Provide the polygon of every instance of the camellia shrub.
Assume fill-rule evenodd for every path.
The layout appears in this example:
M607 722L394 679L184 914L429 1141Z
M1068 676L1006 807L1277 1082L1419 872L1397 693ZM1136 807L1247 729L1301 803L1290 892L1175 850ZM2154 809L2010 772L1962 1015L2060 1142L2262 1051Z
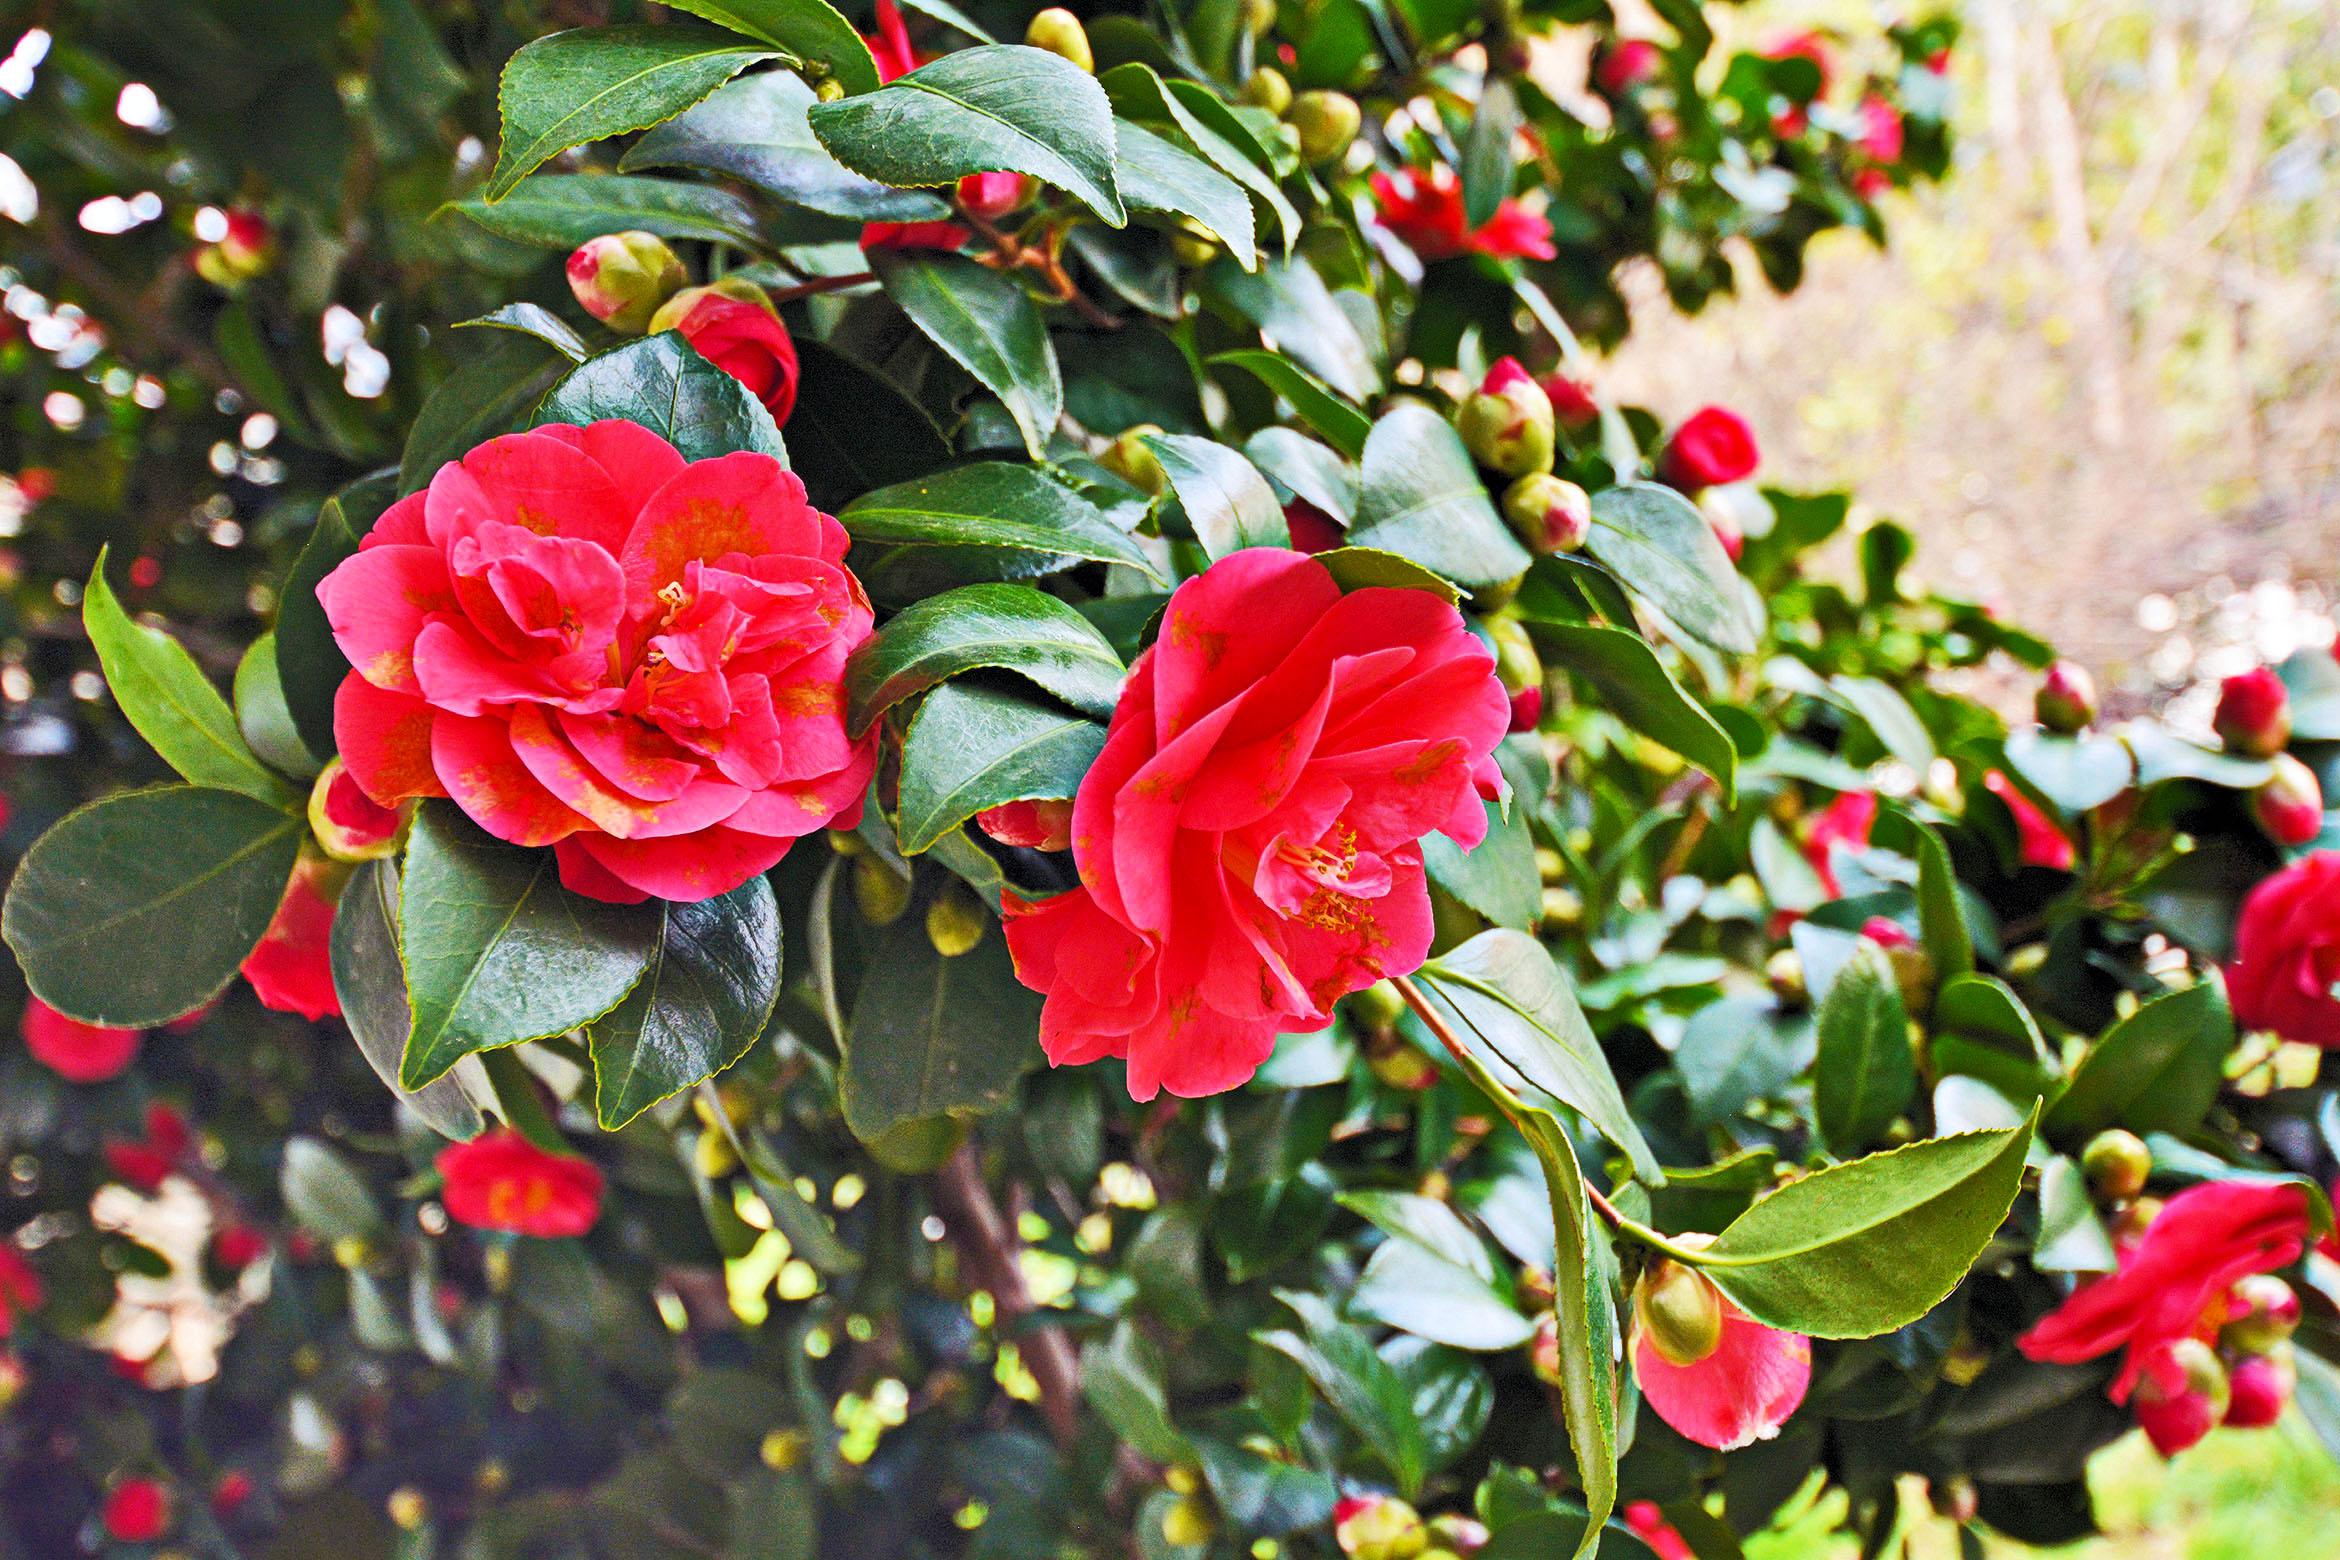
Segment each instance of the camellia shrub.
M1848 497L1765 487L1754 434L1730 409L1617 405L1588 349L1624 333L1618 268L1653 264L1684 309L1728 286L1736 249L1791 287L1807 240L1944 168L1948 24L1722 45L1690 0L1627 36L1602 4L1211 4L1139 14L737 0L610 16L593 7L259 6L213 0L154 30L71 4L7 57L12 215L44 241L7 264L17 632L4 668L15 868L0 925L28 987L0 1083L8 1184L0 1258L0 1554L624 1556L1730 1556L1767 1526L1888 1540L1920 1492L1950 1522L2043 1543L2088 1532L2087 1457L2134 1425L2166 1452L2300 1408L2340 1437L2329 1179L2340 1126L2315 1063L2340 1032L2340 870L2321 797L2340 757L2340 663L2320 651L2229 683L2212 734L2100 724L2086 672L1915 575L1906 531L1853 520ZM1953 675L1993 661L2037 675L2037 719L2010 728Z

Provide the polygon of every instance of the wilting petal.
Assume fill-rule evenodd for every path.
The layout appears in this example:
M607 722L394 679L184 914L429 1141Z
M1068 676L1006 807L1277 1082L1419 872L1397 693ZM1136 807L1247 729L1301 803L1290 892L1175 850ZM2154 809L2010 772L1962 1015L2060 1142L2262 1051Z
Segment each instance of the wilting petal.
M1642 1328L1635 1328L1631 1353L1635 1375L1649 1404L1668 1425L1688 1439L1719 1450L1731 1451L1773 1436L1801 1402L1811 1379L1810 1340L1757 1323L1725 1298L1719 1342L1711 1355L1690 1365L1676 1365L1662 1356Z

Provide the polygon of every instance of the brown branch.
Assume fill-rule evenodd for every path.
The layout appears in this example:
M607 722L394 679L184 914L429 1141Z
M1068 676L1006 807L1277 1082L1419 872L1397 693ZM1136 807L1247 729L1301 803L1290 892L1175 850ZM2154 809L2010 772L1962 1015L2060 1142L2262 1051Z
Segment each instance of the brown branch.
M937 1206L970 1283L991 1293L1003 1333L1037 1311L1018 1264L1021 1242L984 1181L975 1146L964 1143L936 1173L932 1182ZM1063 1329L1050 1325L1016 1332L1016 1340L1041 1391L1040 1410L1060 1444L1070 1445L1078 1428L1079 1362Z
M769 296L774 304L781 304L816 295L874 283L879 279L873 270L811 279L802 283L771 291Z

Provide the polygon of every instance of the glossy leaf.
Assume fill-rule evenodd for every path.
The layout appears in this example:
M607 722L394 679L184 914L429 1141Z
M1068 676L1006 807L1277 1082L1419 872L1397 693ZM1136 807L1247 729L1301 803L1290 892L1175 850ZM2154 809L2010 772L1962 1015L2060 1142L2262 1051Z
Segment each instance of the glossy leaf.
M1151 66L1137 61L1114 66L1098 78L1116 112L1128 118L1177 128L1215 167L1240 184L1276 216L1283 235L1283 249L1288 255L1301 230L1301 217L1248 146L1251 139L1226 105L1201 88L1191 95L1176 93Z
M732 1066L755 1044L771 1016L782 978L781 922L770 882L759 875L721 896L693 903L658 902L664 926L646 971L618 1006L586 1026L595 1076L594 1098L597 1121L606 1130L617 1130L652 1105Z
M407 970L412 1027L399 1073L402 1086L418 1090L470 1054L575 1029L611 1011L644 974L659 947L658 905L610 905L561 888L550 851L511 847L484 834L446 802L423 805L413 826L404 872L400 940Z
M279 1177L280 1190L287 1210L301 1229L323 1241L363 1240L384 1230L384 1218L366 1182L339 1153L314 1136L296 1135L286 1141Z
M1382 387L1375 351L1352 318L1341 307L1316 269L1304 256L1267 264L1248 274L1226 259L1215 262L1205 275L1205 290L1258 328L1271 346L1319 377L1337 393L1361 404L1371 399Z
M1372 423L1365 415L1336 396L1324 383L1291 361L1274 353L1253 348L1219 353L1207 360L1210 365L1241 367L1290 404L1298 418L1354 462L1362 456ZM1343 512L1338 505L1331 512Z
M1646 641L1627 630L1530 618L1531 634L1548 665L1559 665L1585 678L1598 696L1598 707L1707 772L1721 785L1726 803L1735 798L1738 750L1708 711L1685 691Z
M809 66L808 77L831 76L849 93L871 91L879 84L876 66L866 45L850 22L824 0L674 0L674 7L789 51Z
M459 329L491 329L511 331L542 341L573 362L581 362L591 355L589 346L573 327L545 307L531 302L522 301L505 305L486 314L457 323Z
M840 518L857 542L1008 549L1127 564L1159 579L1144 553L1094 505L1030 467L979 462L867 494L848 505Z
M161 1024L204 1005L225 987L272 919L307 832L305 820L239 792L189 785L114 793L69 814L28 849L8 887L0 928L35 994L59 1011L88 1023L137 1028Z
M1817 1052L1814 1068L1814 1109L1820 1132L1832 1151L1843 1158L1874 1142L1911 1103L1918 1081L1908 1030L1908 1016L1892 968L1882 950L1864 938L1828 990L1817 1016Z
M1474 110L1460 168L1466 231L1476 231L1494 218L1502 200L1510 194L1512 178L1512 145L1521 127L1522 116L1516 96L1506 80L1490 73Z
M816 99L812 88L792 72L771 71L734 81L677 117L647 132L630 147L619 165L624 172L679 167L736 178L785 203L854 221L925 221L943 218L950 209L941 197L924 191L895 189L857 174L833 158L814 136L807 116Z
M774 55L723 30L688 25L575 29L525 43L506 63L498 91L502 139L498 159L485 191L488 201L502 200L530 172L553 156L573 146L645 128L672 117L750 65Z
M1703 515L1672 489L1649 485L1629 484L1599 490L1592 499L1593 528L1586 548L1638 594L1686 632L1722 651L1745 653L1756 649L1756 631L1742 599L1739 575Z
M898 823L902 851L914 855L929 849L943 835L984 809L1021 799L1070 797L1104 744L1105 725L1062 708L973 681L947 682L927 695L904 737Z
M1505 583L1522 573L1531 561L1499 517L1464 446L1446 419L1419 402L1403 402L1375 423L1364 450L1358 517L1348 536L1353 543L1400 554L1467 588Z
M572 364L563 355L547 351L542 341L526 334L501 332L432 389L409 431L398 470L398 490L402 494L423 490L441 467L489 439L526 426L531 411ZM306 579L311 559L305 550L295 576L312 598L316 579ZM288 625L279 619L289 657L294 639ZM326 573L341 557L319 556ZM321 606L315 615L318 625L324 623Z
M1940 981L1946 982L1974 971L1974 940L1947 847L1932 826L1911 819L1918 870L1917 894L1922 944Z
M1702 1255L1701 1268L1750 1315L1772 1326L1826 1338L1866 1338L1904 1326L1932 1309L1956 1287L1998 1228L2019 1189L2032 1127L2024 1126L1928 1140L1816 1171L1777 1189L1731 1223Z
M955 52L921 67L873 92L815 106L809 117L815 135L839 162L879 182L896 187L945 186L970 173L1009 170L1026 174L1071 193L1112 227L1127 221L1114 173L1115 132L1111 109L1095 78L1052 53L1022 45L991 45Z
M883 251L871 259L888 294L930 339L1003 401L1034 460L1041 459L1063 409L1063 387L1057 360L1036 302L1017 281L963 257L923 252Z
M1143 440L1158 458L1181 507L1206 551L1214 560L1242 548L1259 546L1288 547L1292 544L1281 506L1259 470L1239 453L1212 440L1189 435L1153 434Z
M447 208L498 237L529 246L565 251L606 233L640 229L668 238L724 243L751 250L764 248L760 223L753 209L736 194L704 184L644 176L599 173L533 175L493 204L481 196L452 202Z
M2038 1271L2090 1274L2113 1272L2117 1264L2115 1249L2097 1213L2082 1167L2068 1156L2051 1156L2042 1170L2039 1187L2039 1228L2032 1255L2032 1264Z
M1390 1239L1375 1251L1347 1300L1349 1314L1454 1347L1474 1351L1497 1351L1519 1347L1534 1335L1534 1325L1486 1279L1411 1240Z
M1110 720L1126 669L1102 634L1068 605L1039 591L1014 584L982 584L931 597L901 612L855 651L847 665L848 729L855 737L888 708L965 672L986 668L1011 670L1095 719Z
M1886 751L1921 774L1928 772L1936 756L1935 746L1923 723L1898 690L1877 678L1839 675L1830 679L1830 685L1846 707L1852 710L1869 729Z
M1255 270L1259 264L1251 199L1241 187L1206 160L1169 139L1127 121L1117 121L1115 129L1118 155L1117 177L1122 195L1132 208L1187 217L1220 239L1243 270Z
M2045 1126L2060 1137L2077 1141L2111 1126L2121 1126L2138 1133L2162 1131L2181 1136L2199 1126L2215 1100L2222 1078L2222 1064L2235 1039L2234 1019L2217 984L2207 981L2148 1001L2108 1030L2082 1058L2064 1092L2049 1109Z
M368 1065L404 1106L439 1134L460 1141L476 1136L484 1126L481 1105L493 1096L478 1059L469 1057L420 1090L406 1090L398 1079L412 1023L398 939L400 871L396 861L379 860L361 864L346 886L337 905L331 937L333 984L343 1018Z
M1542 913L1542 884L1526 809L1516 804L1507 809L1493 801L1483 801L1487 832L1479 844L1467 852L1441 833L1424 837L1421 849L1430 883L1499 927L1532 929Z
M314 776L324 765L305 744L287 702L279 666L276 633L270 632L259 635L240 660L233 685L235 718L239 732L254 755L275 771L305 779Z
M740 450L769 454L787 465L787 451L769 411L737 380L704 358L676 332L666 331L600 354L570 371L543 398L533 422L583 424L610 418L633 420L668 440L689 460L701 460Z
M1692 1013L1674 1053L1674 1062L1695 1120L1720 1126L1754 1102L1778 1093L1811 1063L1816 1047L1815 1025L1808 1015L1783 1013L1771 1001L1760 997L1723 997Z
M1404 1380L1375 1352L1366 1333L1337 1317L1325 1299L1310 1293L1279 1290L1276 1295L1298 1318L1300 1330L1278 1329L1258 1335L1259 1341L1294 1361L1340 1417L1351 1426L1394 1475L1400 1493L1410 1498L1419 1492L1428 1465L1422 1429Z
M797 397L786 431L790 460L816 508L833 513L861 494L936 471L952 459L951 447L922 408L889 379L817 341L797 340L801 373Z
M990 928L972 951L950 959L937 952L920 916L908 914L878 935L867 962L867 973L851 1014L840 1073L840 1097L847 1124L866 1143L911 1123L986 1113L1006 1103L1023 1073L1043 1060L1036 1038L1041 997L1016 981L998 928Z
M290 787L258 760L246 743L231 708L183 646L160 630L134 623L120 605L104 575L106 552L102 549L83 596L83 621L116 703L130 723L168 764L194 785L240 792L268 804L287 805L293 798Z
M2093 736L2070 737L2027 726L2009 734L2003 747L2009 768L2040 795L2069 816L2075 816L2115 796L2134 781L2134 761L2127 747L2116 739Z

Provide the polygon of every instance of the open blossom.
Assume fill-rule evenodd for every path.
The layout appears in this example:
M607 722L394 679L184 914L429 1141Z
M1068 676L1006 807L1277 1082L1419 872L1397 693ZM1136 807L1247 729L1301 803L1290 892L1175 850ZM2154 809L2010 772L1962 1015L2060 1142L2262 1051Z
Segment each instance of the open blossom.
M37 998L28 996L20 1024L25 1043L33 1058L69 1082L88 1084L109 1081L126 1071L139 1051L143 1031L82 1023L59 1012Z
M1812 819L1805 836L1804 853L1830 899L1841 898L1844 893L1834 865L1838 847L1855 852L1867 849L1879 805L1875 792L1856 791L1839 794Z
M268 927L240 968L264 1006L274 1010L296 1013L312 1021L342 1013L331 975L330 939L339 891L348 876L348 869L321 858L303 856Z
M1877 164L1890 165L1899 162L1904 151L1905 131L1903 117L1897 107L1885 98L1873 94L1864 98L1857 109L1861 128L1857 143L1860 150Z
M1808 1337L1772 1328L1751 1318L1704 1275L1682 1263L1665 1258L1636 1285L1629 1352L1636 1379L1648 1403L1667 1424L1688 1439L1719 1450L1735 1450L1773 1436L1801 1403L1811 1380L1811 1349Z
M1427 261L1466 254L1549 260L1556 257L1549 221L1514 198L1504 198L1494 215L1480 228L1468 230L1460 179L1452 169L1441 165L1426 169L1404 168L1393 174L1376 170L1370 182L1380 213L1380 221Z
M182 1113L166 1102L154 1101L145 1108L142 1137L135 1140L107 1139L102 1150L108 1166L125 1184L151 1195L197 1146L193 1127Z
M2299 1259L2306 1240L2309 1218L2307 1195L2299 1185L2256 1181L2223 1181L2198 1184L2172 1197L2133 1244L2120 1251L2116 1273L2087 1281L2016 1341L2023 1354L2034 1360L2073 1364L2124 1350L2122 1365L2108 1392L2115 1403L2126 1403L2150 1369L2161 1369L2161 1350L2184 1339L2213 1340L2226 1317L2225 1296L2236 1283L2249 1275L2274 1271Z
M2327 1048L2340 1047L2340 1002L2331 993L2340 978L2340 851L2317 851L2260 881L2245 899L2237 925L2234 954L2225 971L2235 1018L2246 1029L2271 1029L2286 1039Z
M801 481L769 456L742 452L689 464L659 436L626 421L549 427L493 440L441 469L426 490L396 503L318 591L340 646L354 667L336 697L335 734L342 758L365 792L383 806L422 796L450 796L486 832L517 845L556 847L563 883L595 898L705 900L771 868L806 833L856 822L876 758L876 732L854 743L844 729L842 665L874 621L867 597L843 563L849 540L836 520L809 507Z
M2076 862L2076 849L2071 839L2003 771L1994 769L1984 774L1984 787L2007 806L2017 825L2020 857L2024 865L2069 872Z
M451 1144L439 1152L435 1162L444 1183L442 1195L449 1217L470 1226L545 1238L581 1236L598 1221L605 1183L600 1169L582 1156L552 1153L538 1147L512 1128L495 1128L467 1142Z
M1106 745L1078 789L1071 834L1082 886L1048 901L1006 900L1006 934L1019 978L1045 994L1041 1044L1056 1065L1126 1057L1132 1097L1216 1094L1250 1079L1280 1034L1323 1029L1339 997L1420 966L1433 928L1419 840L1435 829L1469 849L1486 833L1480 789L1510 715L1492 657L1446 601L1423 591L1374 587L1343 595L1324 565L1299 552L1259 548L1229 554L1172 595L1157 642L1138 659L1114 713Z

